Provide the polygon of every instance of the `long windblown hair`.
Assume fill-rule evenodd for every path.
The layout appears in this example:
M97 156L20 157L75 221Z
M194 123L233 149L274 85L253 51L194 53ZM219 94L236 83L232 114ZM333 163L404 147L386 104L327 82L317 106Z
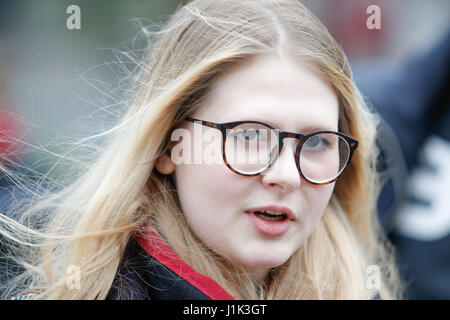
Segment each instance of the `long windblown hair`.
M27 208L18 222L1 215L1 234L16 249L15 260L20 258L26 271L9 285L8 295L20 288L39 288L39 299L106 299L123 258L125 247L135 232L142 230L151 223L180 257L197 271L213 279L232 295L244 299L370 299L374 292L367 284L367 267L375 264L381 272L379 293L383 299L401 298L401 291L393 257L394 253L377 220L376 203L381 184L376 172L377 148L375 143L378 123L377 115L368 108L354 83L348 61L343 51L319 20L299 2L294 0L197 0L180 7L160 31L147 31L150 44L136 76L136 89L126 111L116 125L102 134L106 139L101 152L87 170L75 172L76 181ZM350 135L359 141L359 146L346 173L336 183L333 194L320 222L304 244L282 266L272 269L266 282L257 284L238 268L225 267L228 263L206 248L191 231L181 210L175 187L171 178L154 171L155 160L168 150L171 131L180 126L185 117L192 114L204 104L210 87L221 73L260 54L299 57L317 67L331 83L339 100L339 131ZM80 286L76 290L67 286L70 265L80 269ZM38 227L28 225L38 217L45 217Z

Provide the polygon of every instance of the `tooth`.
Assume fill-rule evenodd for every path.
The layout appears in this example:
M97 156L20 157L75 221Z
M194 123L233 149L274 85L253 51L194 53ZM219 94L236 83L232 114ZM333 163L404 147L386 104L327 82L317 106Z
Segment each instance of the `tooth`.
M283 215L283 213L277 212L270 210L262 210L263 212L274 215Z

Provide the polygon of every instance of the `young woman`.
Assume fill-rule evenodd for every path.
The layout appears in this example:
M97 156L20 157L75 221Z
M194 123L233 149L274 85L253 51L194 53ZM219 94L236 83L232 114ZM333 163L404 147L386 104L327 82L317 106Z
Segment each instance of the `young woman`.
M2 234L12 241L22 239L19 245L38 249L27 251L26 272L19 278L33 298L62 299L369 299L375 296L385 299L399 298L399 287L391 252L377 221L375 206L379 188L375 167L377 152L375 143L377 116L369 111L353 82L350 67L342 50L316 17L298 1L288 0L215 1L197 0L179 8L151 45L149 54L138 77L136 94L126 113L117 125L104 134L110 138L95 163L71 185L48 199L28 209L24 217L45 213L47 223L35 232L2 216ZM368 270L379 270L378 286L369 285Z

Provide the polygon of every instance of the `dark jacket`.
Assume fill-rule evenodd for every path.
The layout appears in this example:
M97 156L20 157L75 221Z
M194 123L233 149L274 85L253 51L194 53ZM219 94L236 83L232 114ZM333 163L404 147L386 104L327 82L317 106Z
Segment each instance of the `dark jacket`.
M231 300L234 298L229 294L213 280L197 272L179 258L167 244L154 234L151 236L137 236L131 239L127 247L123 261L106 300L220 300Z

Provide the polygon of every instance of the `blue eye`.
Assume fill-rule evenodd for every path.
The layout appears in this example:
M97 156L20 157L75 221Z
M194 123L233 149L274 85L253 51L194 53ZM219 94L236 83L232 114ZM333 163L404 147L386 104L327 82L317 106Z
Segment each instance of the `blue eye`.
M320 150L328 148L331 144L326 138L322 137L319 135L315 135L309 138L308 138L305 144L306 147L315 150Z

